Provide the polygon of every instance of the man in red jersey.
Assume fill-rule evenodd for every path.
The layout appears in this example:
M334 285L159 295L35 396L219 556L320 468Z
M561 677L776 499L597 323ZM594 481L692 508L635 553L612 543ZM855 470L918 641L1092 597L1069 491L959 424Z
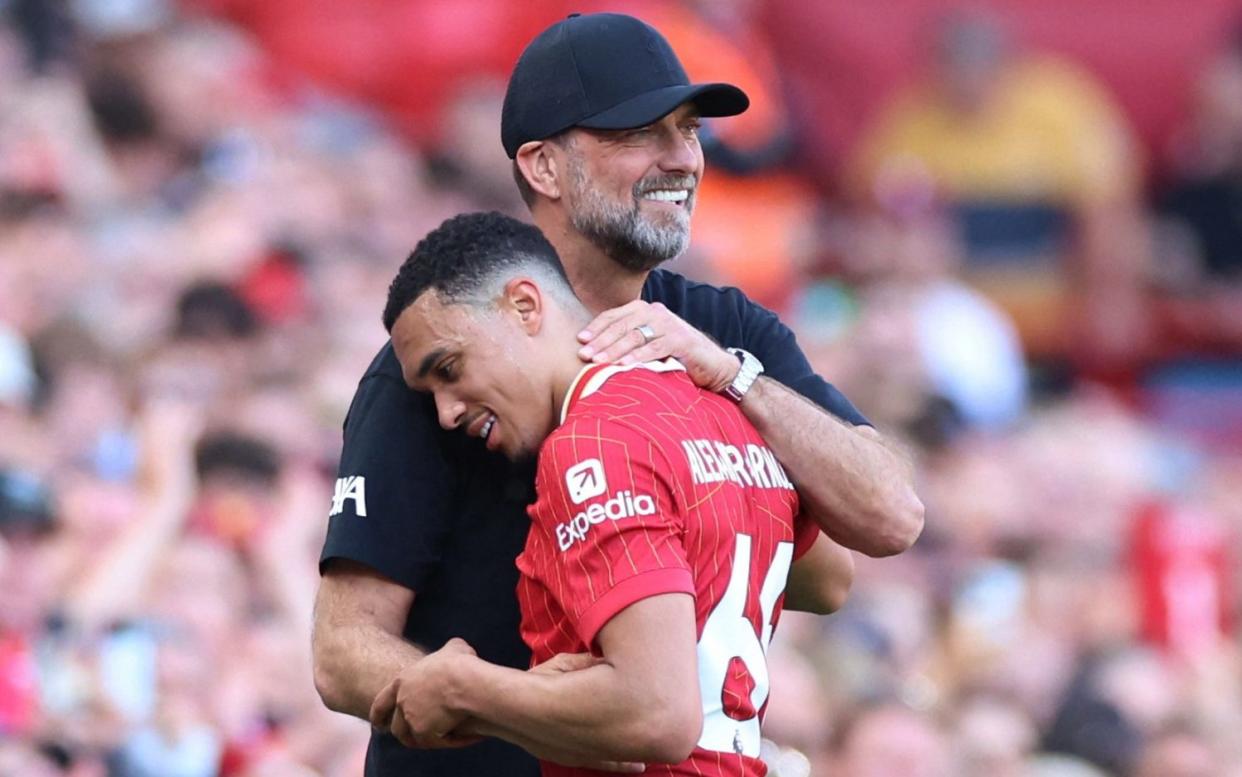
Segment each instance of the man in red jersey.
M581 364L575 335L592 316L572 292L554 249L537 229L497 214L474 214L450 219L425 238L402 267L389 292L394 347L409 386L433 393L442 426L464 431L513 459L539 455L531 532L518 562L522 631L537 668L525 672L484 662L460 639L424 659L420 672L400 676L377 696L370 719L402 737L496 735L540 755L554 752L559 763L648 762L655 774L761 775L759 720L770 690L765 655L789 585L797 590L801 608L828 611L840 605L853 572L846 550L835 567L802 569L796 562L821 534L815 522L797 520L798 496L788 476L732 398L698 388L674 359L627 366ZM589 770L544 763L544 775L581 774Z

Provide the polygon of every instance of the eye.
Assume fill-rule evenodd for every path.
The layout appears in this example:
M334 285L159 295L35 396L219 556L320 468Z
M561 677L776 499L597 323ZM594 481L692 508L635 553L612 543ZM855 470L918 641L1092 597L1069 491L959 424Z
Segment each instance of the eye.
M687 121L683 126L683 132L688 136L697 136L701 128L702 124L701 120L697 118L694 118Z
M450 382L456 379L457 375L458 360L454 358L444 360L437 364L434 371L437 377L443 381Z

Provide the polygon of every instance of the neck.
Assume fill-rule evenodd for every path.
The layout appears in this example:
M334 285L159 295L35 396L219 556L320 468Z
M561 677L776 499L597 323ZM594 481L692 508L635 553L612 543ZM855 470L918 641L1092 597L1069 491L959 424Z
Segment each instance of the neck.
M578 343L576 335L592 318L592 314L584 310L581 314L567 318L565 326L559 327L554 339L558 343L572 344L572 346L561 346L547 349L548 360L545 364L548 370L553 416L559 426L564 401L582 370L591 365L578 357Z
M638 300L649 272L627 270L576 231L559 213L535 214L535 222L557 251L576 295L592 315Z

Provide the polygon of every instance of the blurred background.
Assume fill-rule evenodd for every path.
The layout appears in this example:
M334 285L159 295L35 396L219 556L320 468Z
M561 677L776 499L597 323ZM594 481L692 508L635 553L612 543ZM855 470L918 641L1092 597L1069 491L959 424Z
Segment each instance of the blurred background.
M508 71L528 38L571 10L627 10L666 33L694 78L733 81L751 93L751 112L707 128L708 169L689 252L672 269L744 291L782 314L819 370L915 457L928 520L922 540L902 558L861 562L849 605L825 620L787 615L773 647L774 685L765 730L774 775L848 777L1242 777L1242 658L1237 619L1239 530L1242 526L1242 4L1234 0L1013 0L965 5L934 0L701 0L601 3L530 0L0 0L0 777L358 776L368 727L322 709L311 682L307 634L345 408L385 333L379 321L388 282L413 243L448 215L487 207L524 215L499 140L499 105Z

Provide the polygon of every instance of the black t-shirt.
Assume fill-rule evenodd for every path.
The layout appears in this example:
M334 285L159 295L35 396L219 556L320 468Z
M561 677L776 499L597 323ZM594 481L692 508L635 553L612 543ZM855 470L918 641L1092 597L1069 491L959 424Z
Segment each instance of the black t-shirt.
M534 463L514 464L486 449L480 440L440 429L432 396L409 391L390 343L379 352L361 381L345 421L343 450L320 567L336 557L363 563L417 593L403 634L423 649L436 650L454 635L465 639L485 660L522 669L529 665L529 652L520 639L515 559L524 546L529 521L524 508L534 500ZM851 424L868 423L841 393L812 372L793 335L774 314L749 301L741 292L692 282L672 272L657 270L648 277L642 298L658 302L723 345L748 350L764 364L766 374L792 388ZM414 750L405 748L389 735L373 734L367 757L366 777L538 776L538 762L517 748L495 740L455 750Z

